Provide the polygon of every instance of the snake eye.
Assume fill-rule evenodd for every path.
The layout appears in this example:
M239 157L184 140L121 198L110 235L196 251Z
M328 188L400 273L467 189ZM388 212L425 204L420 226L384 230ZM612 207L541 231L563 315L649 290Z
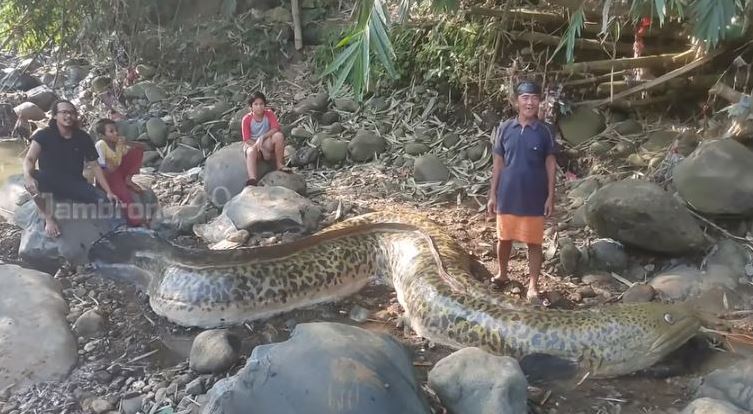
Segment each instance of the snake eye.
M674 319L672 315L673 314L667 313L665 314L664 315L664 319L668 324L672 324L674 323Z

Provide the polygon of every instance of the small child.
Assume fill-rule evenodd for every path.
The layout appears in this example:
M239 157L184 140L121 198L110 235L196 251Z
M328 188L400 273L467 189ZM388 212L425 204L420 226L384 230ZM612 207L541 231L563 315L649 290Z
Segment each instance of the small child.
M243 143L243 151L246 161L247 172L249 178L246 185L257 185L257 163L260 158L269 161L274 160L276 169L285 172L291 171L284 166L284 137L280 129L279 123L275 115L271 110L266 108L267 101L265 95L261 92L255 92L247 101L250 111L241 119L241 128Z
M132 190L137 193L142 193L143 189L132 181L132 176L139 172L142 163L144 148L140 143L126 142L125 138L118 134L115 121L108 119L100 119L96 125L96 130L101 139L96 142L95 147L99 155L98 162L102 169L110 189L120 200L123 204L128 224L132 226L141 226L146 224L144 218L139 216L135 210L128 208L133 202Z

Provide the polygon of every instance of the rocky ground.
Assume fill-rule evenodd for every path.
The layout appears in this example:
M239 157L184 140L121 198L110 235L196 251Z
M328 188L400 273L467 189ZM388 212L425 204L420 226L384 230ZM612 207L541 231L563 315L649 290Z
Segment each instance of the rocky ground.
M126 118L118 123L124 136L150 146L139 183L151 189L163 212L155 227L179 244L207 248L266 245L293 240L342 219L373 210L418 211L439 222L482 264L475 276L484 281L496 271L494 221L484 213L490 168L489 135L501 116L489 110L479 115L464 113L438 93L420 86L374 97L361 106L345 96L333 99L313 93L305 64L290 66L284 78L265 88L289 138L288 158L296 173L290 178L268 173L261 189L241 193L244 170L236 162L240 152L229 144L238 140L239 116L245 112L244 96L259 79L220 79L218 84L194 90L140 68L143 78L131 86L94 65L71 62L67 73L77 73L64 89L19 92L5 97L8 105L29 112L49 110L50 94L73 95L89 122L109 109L101 98L108 91L123 91L123 99L114 106ZM549 222L541 287L548 306L558 308L598 307L609 303L698 298L707 309L726 311L751 309L751 247L753 227L749 173L753 153L738 141L724 141L697 149L699 143L710 138L693 130L674 131L668 123L640 122L617 112L603 116L579 111L562 124L568 151L559 178L556 214ZM265 321L236 327L224 333L176 327L150 311L147 297L128 284L111 281L67 265L53 274L69 307L64 316L76 337L78 362L66 379L37 385L26 392L0 394L0 413L47 412L199 413L214 383L236 374L246 364L255 346L286 341L296 326L309 322L333 321L391 334L409 350L418 381L436 412L445 412L449 405L436 394L442 385L430 386L430 371L452 351L423 341L399 326L400 307L391 289L377 284L342 302L296 311ZM753 386L733 366L746 357L745 345L696 340L672 356L662 369L627 378L528 384L525 398L530 412L597 413L679 412L700 395L729 403L700 400L692 404L735 404L750 411L750 403L717 391L733 383ZM22 225L14 215L2 214L9 223L0 223L0 259L7 263L20 262L19 250L29 255L78 254L53 245L37 246L21 242L22 233L40 230ZM281 198L292 208L277 219L295 223L292 229L256 228L260 214ZM520 285L496 294L525 295L527 265L524 247L512 259L510 275ZM28 201L8 183L0 206L7 210ZM495 377L502 370L514 378L511 368L490 364L479 376ZM709 188L728 189L709 198ZM217 194L215 188L229 188L232 194ZM643 177L640 183L620 180Z

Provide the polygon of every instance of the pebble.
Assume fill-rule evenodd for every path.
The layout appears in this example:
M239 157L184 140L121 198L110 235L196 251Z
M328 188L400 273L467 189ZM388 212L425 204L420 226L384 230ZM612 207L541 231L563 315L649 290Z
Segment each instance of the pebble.
M369 318L370 311L358 305L355 305L350 312L349 316L352 320L356 322L361 323L365 322Z
M636 303L649 302L654 298L655 292L652 286L645 284L635 284L624 292L622 298L622 302L629 303Z

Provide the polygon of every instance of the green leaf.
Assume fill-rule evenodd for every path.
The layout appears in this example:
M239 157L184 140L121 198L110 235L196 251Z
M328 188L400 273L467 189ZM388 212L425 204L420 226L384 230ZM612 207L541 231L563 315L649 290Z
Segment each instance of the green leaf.
M655 3L654 3L657 13L659 19L660 25L663 25L666 17L666 1L664 0L655 0Z
M694 35L699 39L710 44L712 47L718 45L719 42L725 38L725 29L732 21L732 19L738 11L739 3L735 0L695 0L690 7L690 12L694 22L693 29Z
M585 17L584 6L582 3L581 6L574 12L570 18L567 30L565 34L562 38L559 44L553 53L552 58L558 53L562 46L566 46L566 59L568 63L572 62L574 58L575 39L580 36L581 30L585 22Z
M459 8L459 0L432 0L432 9L437 12L445 12L454 11Z
M347 48L337 55L335 59L325 70L321 76L326 76L334 72L342 66L344 62L346 62L358 49L360 45L360 35L356 40L351 43Z

